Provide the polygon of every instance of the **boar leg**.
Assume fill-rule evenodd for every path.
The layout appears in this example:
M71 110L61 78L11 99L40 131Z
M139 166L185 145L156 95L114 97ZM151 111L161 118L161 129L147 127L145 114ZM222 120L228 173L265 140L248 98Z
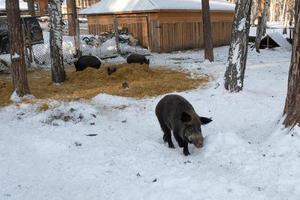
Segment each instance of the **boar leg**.
M184 142L182 138L178 135L177 131L173 131L173 134L180 148L181 146L181 148L184 147Z
M164 133L163 138L164 142L167 142L170 149L171 148L175 148L171 138L171 130L166 126L164 122L160 121L159 121L161 128Z
M184 141L183 142L183 152L185 156L191 155L190 154L188 148L188 142Z

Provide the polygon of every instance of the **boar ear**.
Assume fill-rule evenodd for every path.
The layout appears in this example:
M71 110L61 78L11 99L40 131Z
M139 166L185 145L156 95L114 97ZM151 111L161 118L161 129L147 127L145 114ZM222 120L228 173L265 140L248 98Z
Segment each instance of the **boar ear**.
M212 120L213 119L199 116L199 118L202 124L205 125L211 122Z
M182 112L181 117L181 121L185 123L191 121L191 116L186 112Z

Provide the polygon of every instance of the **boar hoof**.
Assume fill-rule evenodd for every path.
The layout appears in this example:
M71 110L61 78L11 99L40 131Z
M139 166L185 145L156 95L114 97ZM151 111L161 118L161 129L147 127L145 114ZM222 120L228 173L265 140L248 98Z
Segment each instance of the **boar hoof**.
M189 151L187 151L189 150L184 148L183 151L184 155L186 156L190 155Z
M173 148L174 149L175 148L173 143L171 142L172 143L169 142L168 144L169 148Z

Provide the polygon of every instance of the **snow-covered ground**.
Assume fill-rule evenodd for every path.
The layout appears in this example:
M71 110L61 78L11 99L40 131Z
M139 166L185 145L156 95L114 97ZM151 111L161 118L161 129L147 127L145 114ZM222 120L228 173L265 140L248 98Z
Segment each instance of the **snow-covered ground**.
M203 51L191 51L168 54L154 54L150 56L151 66L164 65L172 68L189 70L194 73L206 73L212 75L213 79L205 88L179 93L192 103L199 114L213 118L213 122L203 128L205 139L204 149L197 149L190 145L191 156L185 157L176 143L176 149L170 149L162 142L162 133L153 110L162 96L140 100L100 94L91 101L81 102L66 102L50 101L48 111L41 111L39 103L33 105L23 104L0 108L0 200L11 200L81 200L85 199L92 200L139 200L176 199L235 200L298 200L300 196L300 130L298 126L289 132L280 125L286 93L290 53L282 49L262 50L260 55L250 50L248 61L244 91L237 94L230 94L223 89L223 77L228 50L228 46L215 49L216 63L203 62Z

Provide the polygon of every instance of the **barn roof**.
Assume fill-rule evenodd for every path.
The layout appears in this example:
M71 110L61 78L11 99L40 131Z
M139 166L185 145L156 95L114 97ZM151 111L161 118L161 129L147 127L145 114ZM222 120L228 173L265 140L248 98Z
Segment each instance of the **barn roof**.
M27 10L28 8L27 3L22 0L19 1L20 10ZM6 5L5 0L0 0L0 10L6 10Z
M201 0L103 0L85 9L81 10L80 14L87 14L85 15L94 14L107 14L117 13L140 12L156 12L162 10L201 10L202 6L201 5ZM210 0L210 10L215 11L234 11L235 5L225 1L226 0Z

